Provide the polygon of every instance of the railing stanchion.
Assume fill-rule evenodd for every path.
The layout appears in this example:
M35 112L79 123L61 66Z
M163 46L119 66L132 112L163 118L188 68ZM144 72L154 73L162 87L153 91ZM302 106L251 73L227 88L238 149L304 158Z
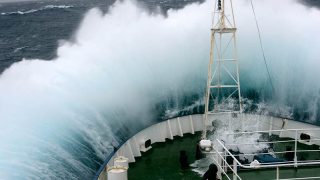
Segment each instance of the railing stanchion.
M295 167L297 167L297 144L298 134L298 130L296 130L295 133L295 144L294 155L294 159Z
M228 170L226 163L223 161L224 163L224 169L226 173ZM224 158L227 159L227 154L225 150L224 151Z
M237 161L236 163L235 159L233 159L233 180L237 180Z
M223 156L222 158L217 150L216 156L217 158L217 163L218 163L220 167L221 165L221 172L219 169L218 173L218 176L222 177L221 174L222 171L224 171L224 165Z
M277 167L276 170L276 179L279 180L279 167Z
M273 118L271 117L269 121L269 136L273 135L272 134Z

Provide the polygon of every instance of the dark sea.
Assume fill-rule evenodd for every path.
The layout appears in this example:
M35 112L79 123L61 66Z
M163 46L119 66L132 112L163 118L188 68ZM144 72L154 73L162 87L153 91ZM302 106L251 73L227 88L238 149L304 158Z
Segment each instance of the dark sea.
M97 7L106 12L115 0L64 0L40 1L28 2L23 2L1 3L0 10L0 62L0 72L2 72L14 63L22 60L23 58L28 59L33 59L52 60L56 55L56 51L60 41L65 40L72 40L72 36L77 29L86 12L92 8ZM139 0L138 2L142 5L150 9L150 11L154 10L158 7L161 7L161 11L164 13L169 9L179 9L192 2L200 2L203 0L192 1L194 0Z
M0 175L0 179L94 179L101 166L113 152L114 148L120 145L133 135L149 125L174 117L204 112L203 98L206 81L206 72L209 49L211 8L201 7L205 0L137 0L136 4L125 3L114 8L115 0L39 0L19 2L0 3ZM249 60L240 65L243 102L245 106L245 112L279 116L320 125L320 84L318 79L319 59L318 42L319 36L314 37L310 35L319 28L319 0L295 1L292 12L286 8L287 17L295 14L300 23L308 22L299 17L313 18L314 23L309 22L296 31L292 31L295 22L286 19L278 23L290 29L282 34L281 30L269 27L271 21L281 19L267 11L263 11L263 5L259 4L257 11L261 16L266 53L271 70L271 77L276 87L275 93L270 87L257 42L257 37L250 28L255 28L253 18L250 26L243 26L250 21L240 16L240 28L248 30L248 34L240 32L240 58ZM145 13L139 14L133 6L143 8ZM288 7L292 2L286 1L283 6ZM126 12L134 17L132 23ZM309 68L301 72L299 67ZM240 7L240 12L247 13L247 9L243 11ZM303 32L310 32L303 35L297 36ZM105 32L110 34L100 37ZM302 61L309 66L302 66ZM124 21L118 23L119 17ZM201 60L206 63L197 64ZM293 61L292 66L286 66ZM169 13L171 18L166 19ZM243 8L247 5L244 1ZM187 9L180 13L188 5ZM132 29L123 28L127 26Z

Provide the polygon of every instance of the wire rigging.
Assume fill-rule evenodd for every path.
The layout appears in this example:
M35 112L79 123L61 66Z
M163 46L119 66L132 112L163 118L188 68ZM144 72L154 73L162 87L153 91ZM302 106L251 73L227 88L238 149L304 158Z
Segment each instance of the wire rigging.
M260 46L262 52L264 63L265 64L269 79L271 87L273 92L275 93L275 91L271 77L267 62L264 50L262 43L262 40L260 30L258 23L258 22L255 11L252 0L250 0L253 14L254 16L257 29L259 38Z

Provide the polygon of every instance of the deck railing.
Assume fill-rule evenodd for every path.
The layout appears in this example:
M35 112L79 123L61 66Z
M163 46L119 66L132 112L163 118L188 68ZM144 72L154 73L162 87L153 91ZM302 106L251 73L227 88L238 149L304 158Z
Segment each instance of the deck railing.
M292 167L316 165L320 165L320 160L303 160L298 162L297 153L308 152L306 153L316 152L320 152L320 149L310 149L298 150L298 143L313 144L320 144L315 141L320 141L319 137L310 136L310 139L305 140L297 138L299 134L307 132L316 131L320 132L320 128L316 129L284 129L280 130L258 131L245 132L227 133L228 136L232 135L251 134L259 133L260 134L264 133L268 134L277 133L294 133L294 139L287 140L269 141L262 141L251 143L232 143L228 144L218 139L215 140L216 142L211 153L215 154L214 162L218 167L220 171L227 179L232 180L242 179L238 173L238 168L250 169L267 168L276 168L276 180L282 180L315 179L320 179L320 176L316 177L290 178L280 179L280 167ZM261 163L254 165L247 164L243 164L229 151L230 147L235 146L244 146L262 144L278 144L281 143L294 143L294 150L286 151L271 152L274 154L294 153L294 157L293 161L276 162L268 163ZM251 156L263 154L271 154L269 153L244 153L240 155ZM234 164L230 165L227 161L227 157L231 157ZM230 177L230 173L227 172L232 171L232 177Z

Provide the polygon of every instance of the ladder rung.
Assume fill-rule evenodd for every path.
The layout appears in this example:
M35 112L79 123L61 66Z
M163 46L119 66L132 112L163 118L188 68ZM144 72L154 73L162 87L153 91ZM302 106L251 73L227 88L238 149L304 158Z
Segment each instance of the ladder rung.
M239 86L237 85L217 85L213 86L210 86L210 88L235 88Z
M218 62L231 61L236 61L236 59L221 59L219 60L216 61Z
M236 31L238 29L236 28L220 28L222 29L218 28L215 28L211 30L214 31L216 33L232 33Z

